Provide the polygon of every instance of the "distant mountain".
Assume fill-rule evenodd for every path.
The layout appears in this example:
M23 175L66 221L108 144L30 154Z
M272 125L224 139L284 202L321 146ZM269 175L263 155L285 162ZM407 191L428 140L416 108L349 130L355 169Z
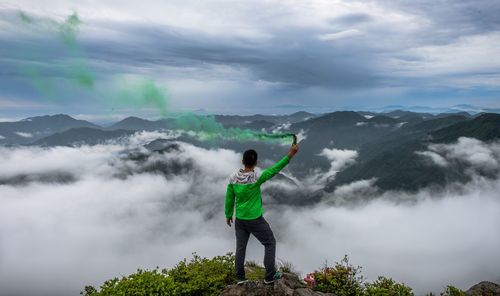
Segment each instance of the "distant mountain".
M457 115L464 116L468 118L473 117L470 113L463 111L460 111L456 112L452 112L440 113L434 116L438 118L441 117L447 117L451 115Z
M67 115L61 114L51 115L32 117L15 122L0 122L0 144L19 144L30 143L39 139L55 133L78 127L100 128L101 127L87 121L75 119Z
M259 131L265 129L269 129L275 125L275 123L269 121L263 120L256 120L242 126L239 126L248 129L255 130Z
M119 129L139 131L142 130L150 131L155 130L162 130L172 128L174 120L172 119L165 119L153 121L148 120L136 117L128 117L108 127L108 129L114 130Z
M389 125L394 125L400 122L400 121L390 117L381 115L377 115L368 119L367 122L382 125L384 124Z
M266 121L275 124L290 123L294 123L306 120L312 118L316 117L317 115L307 112L301 111L292 114L286 115L263 115L259 114L247 116L237 115L216 115L214 116L216 120L226 126L236 127L237 126L244 126L252 122Z
M447 113L466 112L470 114L485 113L500 113L500 108L494 108L482 107L469 104L458 104L453 106L445 107L416 106L392 105L385 106L381 108L375 108L363 111L372 112L385 113L396 110L400 110L418 113L436 114L443 113Z
M66 146L91 145L100 144L112 139L116 139L133 134L136 131L124 130L106 130L84 127L80 127L67 130L63 132L57 133L41 139L36 141L31 145L46 146Z

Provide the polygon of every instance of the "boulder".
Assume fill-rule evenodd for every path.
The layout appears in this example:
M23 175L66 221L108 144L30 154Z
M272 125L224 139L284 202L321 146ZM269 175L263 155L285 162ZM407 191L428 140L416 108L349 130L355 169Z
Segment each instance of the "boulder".
M240 285L229 285L219 296L336 296L332 293L325 293L314 291L308 287L305 283L300 280L297 275L287 273L283 273L282 278L276 281L272 284L267 285L262 281L249 281Z
M500 285L495 283L486 281L483 281L473 286L468 290L464 293L468 296L495 296L499 295L500 296Z

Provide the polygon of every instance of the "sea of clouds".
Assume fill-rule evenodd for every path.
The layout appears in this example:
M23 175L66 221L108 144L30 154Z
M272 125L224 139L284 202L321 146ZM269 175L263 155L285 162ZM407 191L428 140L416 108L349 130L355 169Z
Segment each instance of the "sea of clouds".
M97 286L107 279L132 273L138 268L171 267L184 258L190 258L192 252L209 257L235 251L234 229L225 225L224 200L228 176L240 167L241 153L226 149L208 149L177 141L172 134L142 132L117 142L90 146L68 147L0 147L0 295L75 295L89 284ZM500 145L461 137L456 143L433 145L414 156L432 166L454 168L453 164L460 163L472 177L468 184L452 184L441 190L423 189L416 193L398 192L379 192L373 188L374 180L362 180L340 187L320 200L299 205L282 202L294 190L314 193L337 172L356 161L357 151L326 149L321 154L331 162L331 170L323 172L316 171L303 180L296 179L291 172L284 170L287 180L277 179L266 183L263 188L265 215L277 237L277 258L292 262L303 275L321 267L325 262L332 263L347 254L355 265L362 265L364 273L370 281L381 275L390 276L411 286L420 294L431 291L439 291L449 283L464 289L481 280L500 281L500 235L497 228L500 223L500 179L498 175L500 159ZM247 250L247 258L261 262L264 250L253 237ZM164 149L152 152L143 146L158 137L164 139Z

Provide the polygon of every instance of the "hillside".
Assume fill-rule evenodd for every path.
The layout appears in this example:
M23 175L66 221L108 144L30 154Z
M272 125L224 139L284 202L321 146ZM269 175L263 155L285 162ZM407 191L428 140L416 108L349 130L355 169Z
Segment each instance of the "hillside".
M451 170L428 165L416 152L426 150L428 145L434 143L449 143L456 140L460 137L472 137L486 142L500 138L500 114L485 114L476 118L470 119L455 115L422 122L406 126L399 131L387 137L368 143L360 148L358 162L354 165L340 172L332 182L326 186L325 190L331 192L340 185L350 183L357 180L377 178L375 185L383 190L400 189L413 191L423 187L432 186L440 186L452 181L465 182L469 180L471 176L458 169Z
M40 139L34 142L32 145L47 146L61 146L86 145L94 145L99 144L111 139L116 139L125 136L130 135L134 133L134 131L124 130L116 130L110 131L99 129L83 127L75 128Z
M19 144L30 143L39 139L55 133L64 131L73 128L83 127L94 128L100 128L100 126L87 121L75 119L67 115L61 114L50 115L31 117L15 122L0 122L0 144Z

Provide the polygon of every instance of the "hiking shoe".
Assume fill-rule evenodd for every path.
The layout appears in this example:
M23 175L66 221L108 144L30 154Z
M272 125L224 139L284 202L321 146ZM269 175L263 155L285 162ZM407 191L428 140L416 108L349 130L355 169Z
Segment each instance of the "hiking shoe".
M247 279L243 279L241 280L237 280L237 285L241 285L249 281Z
M270 284L274 283L274 282L282 277L282 273L280 271L276 271L276 272L272 280L268 281L269 280L264 280L264 284Z

